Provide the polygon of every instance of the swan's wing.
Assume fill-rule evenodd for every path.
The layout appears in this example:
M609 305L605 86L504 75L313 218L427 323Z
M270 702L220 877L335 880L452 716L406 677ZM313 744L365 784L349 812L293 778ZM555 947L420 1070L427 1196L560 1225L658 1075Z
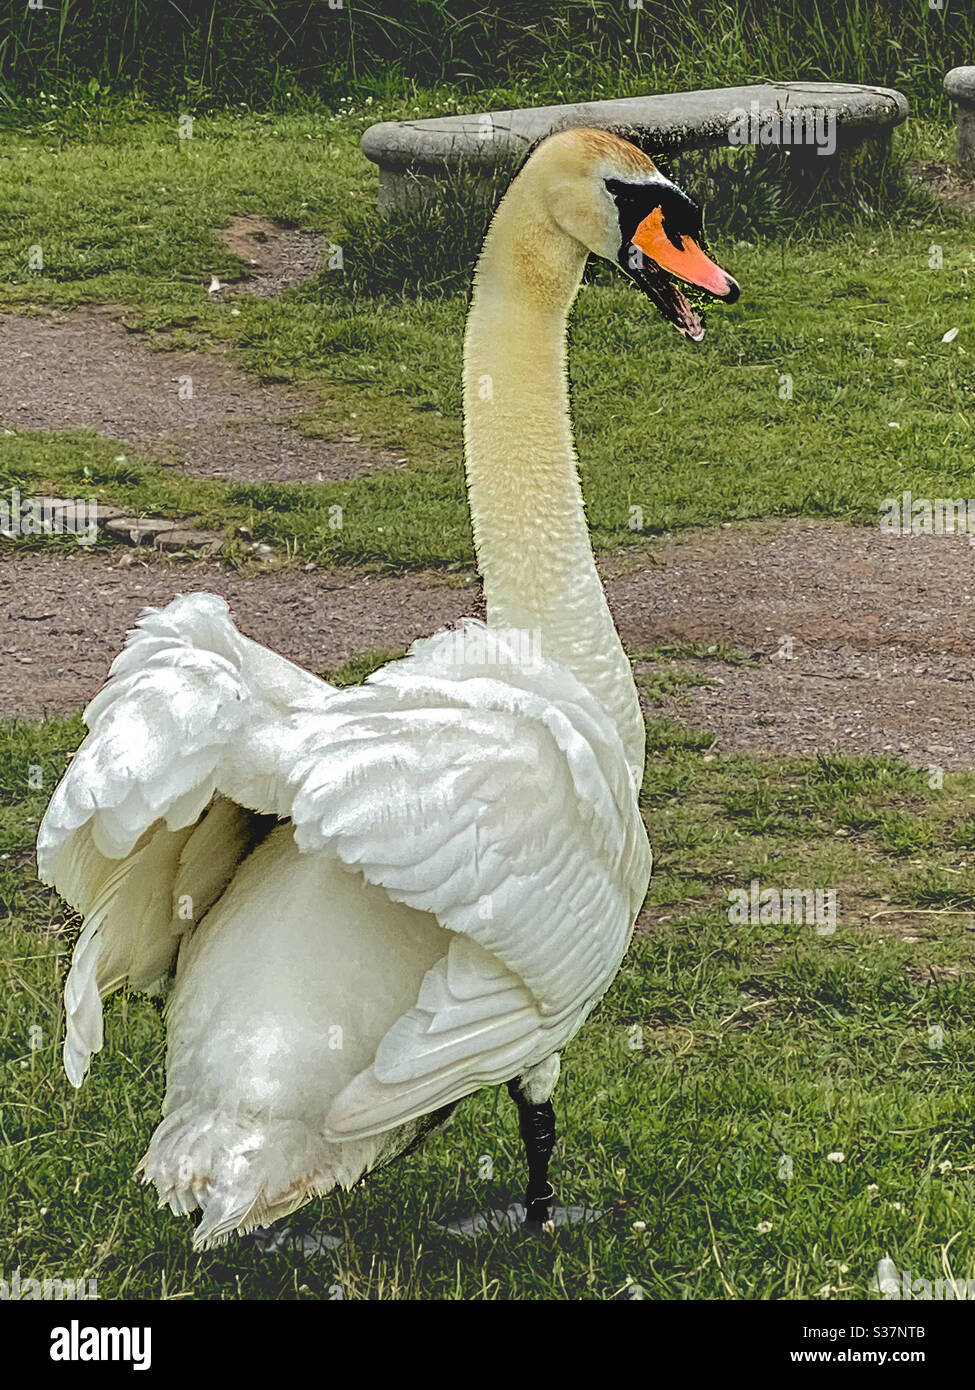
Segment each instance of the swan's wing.
M147 989L169 972L181 937L218 897L251 844L253 819L244 808L275 815L289 812L284 746L333 688L241 635L231 622L225 601L212 595L194 593L143 617L112 667L110 680L84 713L90 732L55 792L40 827L37 851L39 875L86 917L65 988L67 1020L65 1063L71 1081L80 1085L91 1054L102 1046L101 997L124 983Z
M181 936L223 890L250 844L254 811L292 818L300 849L329 851L400 901L432 913L458 936L447 955L426 977L416 1005L392 1026L371 1067L342 1094L330 1119L339 1135L378 1132L541 1061L572 1035L617 968L647 883L650 856L618 736L607 715L563 668L542 662L527 673L472 670L443 660L453 634L418 644L409 660L389 666L365 688L343 694L239 635L220 599L194 595L146 617L113 667L112 679L86 712L91 731L51 802L38 839L39 871L87 917L67 985L66 1068L77 1085L101 1039L101 995L125 981L144 988L169 970ZM187 918L179 911L183 896L192 902Z
M386 1034L372 1066L341 1093L328 1118L333 1137L363 1137L425 1113L491 1082L506 1080L547 1057L572 1036L619 967L649 876L649 850L622 744L608 715L564 668L539 661L534 671L450 669L437 660L437 646L451 636L424 644L423 657L392 664L363 688L332 698L319 733L310 738L298 767L292 813L299 848L329 851L408 906L431 912L457 936L448 954L426 977L416 1005Z

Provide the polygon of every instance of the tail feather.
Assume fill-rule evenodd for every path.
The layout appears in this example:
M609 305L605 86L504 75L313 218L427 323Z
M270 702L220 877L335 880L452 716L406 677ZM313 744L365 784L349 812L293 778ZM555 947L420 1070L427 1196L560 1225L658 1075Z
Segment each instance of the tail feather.
M307 1201L338 1186L350 1187L376 1156L376 1147L331 1145L302 1121L255 1119L227 1113L214 1115L187 1106L168 1116L158 1128L138 1169L144 1182L155 1184L160 1204L183 1216L201 1208L204 1216L194 1234L194 1248L205 1249L222 1244L233 1234L244 1234L290 1214Z

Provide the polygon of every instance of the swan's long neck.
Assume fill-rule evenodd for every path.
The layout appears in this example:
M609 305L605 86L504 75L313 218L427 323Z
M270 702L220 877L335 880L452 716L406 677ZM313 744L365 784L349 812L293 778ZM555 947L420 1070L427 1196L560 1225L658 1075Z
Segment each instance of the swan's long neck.
M566 318L581 279L587 252L540 211L520 179L513 185L494 219L477 270L464 354L465 454L469 497L479 569L483 577L489 626L539 631L544 654L565 663L615 719L634 775L643 775L644 727L631 669L611 617L593 559L571 431L566 360Z

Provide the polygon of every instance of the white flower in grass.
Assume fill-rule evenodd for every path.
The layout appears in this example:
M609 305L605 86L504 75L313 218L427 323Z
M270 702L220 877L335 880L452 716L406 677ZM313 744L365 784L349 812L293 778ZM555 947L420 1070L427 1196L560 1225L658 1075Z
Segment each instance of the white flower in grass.
M834 1163L841 1163L845 1161L845 1154L841 1151L832 1151L826 1156L828 1161Z
M763 1220L756 1224L756 1232L762 1234L768 1234L772 1229L772 1223L766 1220Z

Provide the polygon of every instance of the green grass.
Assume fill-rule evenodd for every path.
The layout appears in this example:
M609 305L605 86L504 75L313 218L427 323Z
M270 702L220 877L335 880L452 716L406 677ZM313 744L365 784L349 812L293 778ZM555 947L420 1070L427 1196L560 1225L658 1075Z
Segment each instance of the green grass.
M339 667L322 673L322 677L337 687L341 688L362 683L370 675L388 662L399 659L406 654L402 649L396 651L382 649L367 652L353 658Z
M197 1257L190 1250L190 1223L160 1212L131 1175L159 1115L165 1034L157 1006L136 996L116 996L107 1005L107 1042L83 1090L74 1093L60 1071L59 991L73 937L73 920L33 878L31 852L38 817L80 729L77 719L0 727L0 974L4 1004L0 1012L0 1267L36 1277L96 1277L105 1297L532 1299L621 1299L635 1283L651 1298L863 1298L884 1254L918 1276L941 1277L943 1248L956 1279L975 1275L975 1191L971 1120L975 1041L975 878L970 851L975 775L947 776L938 790L920 772L890 759L717 757L703 738L674 723L649 725L650 756L642 800L657 859L645 913L622 973L584 1031L567 1049L556 1101L560 1128L554 1174L561 1200L592 1203L606 1213L599 1225L536 1242L509 1235L460 1245L434 1228L458 1213L520 1199L523 1175L514 1115L503 1093L486 1091L464 1103L452 1128L352 1194L314 1205L301 1217L345 1238L340 1251L301 1263L233 1246ZM818 935L812 926L728 925L728 892L757 878L763 886L836 889L839 921L834 935ZM331 677L342 683L361 678L387 654L370 652Z
M86 6L13 7L0 21L0 98L13 102L27 94L74 91L94 106L117 91L142 90L158 99L176 93L278 102L337 100L351 85L375 89L450 81L466 91L500 80L517 81L539 98L631 84L658 90L739 83L764 78L832 79L902 86L926 106L940 100L943 73L971 56L975 30L966 6L947 3L938 10L906 0L875 4L862 0L781 0L772 13L758 0L702 0L676 22L668 0L644 0L632 8L615 0L577 0L556 6L521 0L486 8L480 0L402 0L394 7L356 0L326 11L298 0L226 0L225 4L191 3L178 6L158 0L93 0Z

